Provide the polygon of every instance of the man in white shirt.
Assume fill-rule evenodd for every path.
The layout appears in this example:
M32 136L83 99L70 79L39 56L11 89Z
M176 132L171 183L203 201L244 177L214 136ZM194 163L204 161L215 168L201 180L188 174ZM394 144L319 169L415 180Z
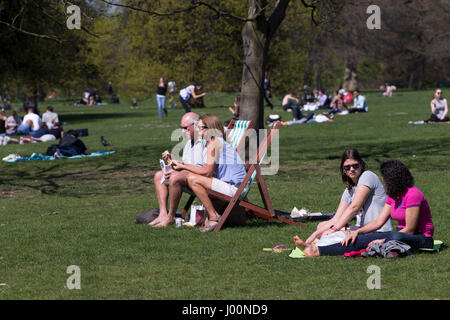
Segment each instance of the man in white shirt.
M45 122L49 130L53 128L55 123L57 123L59 122L59 118L57 113L55 113L53 108L52 106L48 106L46 110L42 116L42 122Z
M180 171L170 170L165 173L160 170L155 173L154 178L154 182L159 205L160 215L148 225L161 227L166 226L174 222L170 217L175 217L176 211L183 192L183 188L187 186L186 176L190 173L187 171ZM198 166L203 166L206 162L206 144L204 140L200 139L196 139L194 125L199 120L199 115L192 112L188 112L181 118L181 127L188 140L183 150L182 162ZM169 211L167 209L167 202L168 198L170 202ZM169 158L165 153L163 156L167 161ZM163 176L165 179L164 183L161 183Z
M364 96L360 95L358 90L355 90L353 94L354 100L354 106L348 109L350 113L364 112L368 112L368 108L366 99Z
M41 120L40 116L34 113L34 108L30 106L27 110L27 114L24 117L21 125L18 127L17 132L20 135L27 135L40 129L40 126Z

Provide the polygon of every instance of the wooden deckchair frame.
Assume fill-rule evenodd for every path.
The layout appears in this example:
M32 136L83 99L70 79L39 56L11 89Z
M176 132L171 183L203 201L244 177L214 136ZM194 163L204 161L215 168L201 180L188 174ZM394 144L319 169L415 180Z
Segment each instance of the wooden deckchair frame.
M305 225L305 224L277 214L274 210L266 184L261 173L261 162L265 155L271 143L273 138L278 131L281 125L281 122L276 122L271 127L267 135L263 140L258 147L256 156L252 160L246 167L247 174L233 197L228 196L207 188L208 195L224 200L228 202L227 206L214 230L215 232L219 232L231 212L236 205L240 206L251 212L256 216L268 220L278 220L289 224L301 226ZM243 194L249 182L252 184L256 181L264 206L263 207L250 203ZM195 198L195 194L189 198L185 211L187 210Z

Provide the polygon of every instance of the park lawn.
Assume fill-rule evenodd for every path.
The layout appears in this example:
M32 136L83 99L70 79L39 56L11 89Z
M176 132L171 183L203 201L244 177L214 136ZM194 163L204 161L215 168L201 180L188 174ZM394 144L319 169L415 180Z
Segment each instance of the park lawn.
M246 226L225 228L218 233L203 234L196 228L155 228L135 224L135 217L145 209L157 207L152 175L160 167L158 162L161 152L180 143L169 139L173 130L178 128L183 109L169 109L169 117L158 119L155 99L151 97L134 108L125 99L118 105L72 107L71 100L46 101L40 105L40 111L52 103L67 129L89 128L89 136L82 138L90 151L115 150L116 154L95 158L11 163L1 162L0 265L0 299L269 299L278 300L321 299L449 299L449 249L435 254L417 254L410 258L392 260L382 259L346 259L340 256L311 259L293 259L288 257L289 251L279 254L261 250L282 243L293 249L292 237L297 234L305 238L315 229L316 221L300 227L258 219L249 221ZM311 211L334 212L344 188L338 173L340 157L345 148L357 148L372 170L378 174L381 162L390 159L400 159L410 168L415 178L416 186L424 192L430 204L435 225L435 238L449 243L450 209L448 203L450 192L450 125L409 125L407 121L427 119L432 91L400 91L391 98L383 98L368 92L369 113L339 116L331 123L297 125L281 128L279 135L279 169L277 174L265 177L275 209L289 212L294 206L307 208ZM193 110L202 113L215 113L224 121L232 116L226 107L232 105L234 94L208 94L205 99L206 108ZM43 154L51 143L0 146L0 158L14 152L27 157L34 152ZM66 287L67 267L77 265L81 272L81 290L70 290ZM381 269L381 290L369 290L367 270L373 264ZM266 114L277 113L288 121L292 115L281 110L280 97L276 97L274 110L266 109ZM249 194L249 199L261 204L256 187ZM112 143L113 147L103 147L100 143L101 134Z

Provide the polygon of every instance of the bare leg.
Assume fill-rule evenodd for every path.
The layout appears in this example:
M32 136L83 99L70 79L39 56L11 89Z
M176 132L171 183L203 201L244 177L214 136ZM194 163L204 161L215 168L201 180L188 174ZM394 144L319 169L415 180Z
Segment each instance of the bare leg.
M165 215L160 215L159 219L152 225L160 227L168 226L170 224L174 223L175 214L179 204L179 202L182 196L183 191L183 187L187 186L186 178L190 172L187 171L173 171L170 176L169 183L169 198L170 202L169 211L164 214Z
M162 218L166 216L167 216L167 204L168 194L169 192L168 187L166 183L161 184L161 179L163 176L163 172L160 170L155 173L154 178L154 183L157 197L159 206L160 213L158 217L148 224L154 226L155 225L159 224Z
M297 235L293 237L293 239L297 247L304 252L306 256L310 258L319 256L320 255L317 246L313 245L308 245L303 241L300 239L298 235Z
M220 217L219 213L215 209L210 198L209 197L205 189L210 189L212 185L212 178L194 174L190 174L187 178L187 182L189 186L203 204L208 214L208 223L205 223L206 226L217 224L217 221L212 224L209 223L209 220L214 219L219 219Z

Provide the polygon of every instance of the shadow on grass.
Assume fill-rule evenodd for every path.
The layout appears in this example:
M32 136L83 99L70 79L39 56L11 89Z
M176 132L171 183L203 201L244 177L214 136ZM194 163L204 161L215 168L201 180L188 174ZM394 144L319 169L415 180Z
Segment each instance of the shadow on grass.
M37 171L15 170L14 174L8 177L2 178L2 193L11 195L9 197L21 197L22 194L32 190L39 191L43 194L50 195L67 196L79 198L91 196L95 194L112 195L127 193L135 193L136 191L153 188L153 184L148 181L154 175L154 171L145 170L141 170L127 163L122 163L106 168L100 168L101 165L89 167L79 167L66 169L66 165L63 162Z
M130 112L131 113L89 113L65 114L62 116L60 116L61 120L62 121L66 122L70 125L79 122L85 122L86 120L91 121L118 118L136 117L138 116L134 113Z

